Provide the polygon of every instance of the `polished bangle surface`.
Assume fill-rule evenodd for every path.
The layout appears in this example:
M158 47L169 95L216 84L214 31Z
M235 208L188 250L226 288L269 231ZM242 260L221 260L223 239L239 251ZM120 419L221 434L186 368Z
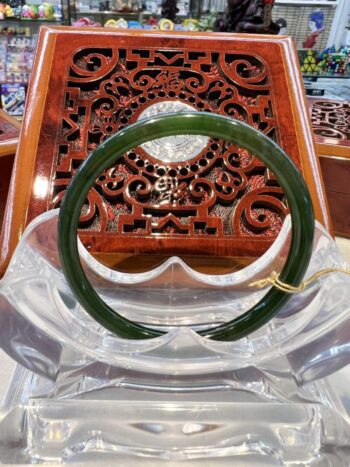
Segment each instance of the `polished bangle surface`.
M58 227L58 247L63 273L76 299L97 322L120 337L128 339L141 339L156 338L165 332L137 324L123 317L105 303L90 284L82 268L79 257L77 242L77 230L82 206L90 189L100 174L110 167L128 151L146 142L163 137L177 135L201 135L228 141L246 149L257 157L273 172L284 192L292 218L292 235L289 253L285 264L279 276L282 282L298 287L304 276L311 257L314 231L314 215L310 196L302 176L294 164L279 146L266 136L245 123L215 114L203 112L189 112L187 113L162 115L143 120L127 127L108 139L92 152L77 171L65 194L60 211ZM287 293L272 287L258 303L238 317L222 325L213 328L201 330L198 334L216 340L230 341L244 337L261 327L274 317L291 296Z

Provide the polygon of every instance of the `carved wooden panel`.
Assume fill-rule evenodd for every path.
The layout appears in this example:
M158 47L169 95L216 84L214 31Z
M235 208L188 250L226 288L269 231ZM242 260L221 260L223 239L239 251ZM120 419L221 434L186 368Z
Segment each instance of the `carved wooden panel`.
M315 139L317 147L317 153L325 155L331 155L350 156L350 103L346 101L316 98L309 98L308 100Z
M76 169L89 151L93 150L109 136L141 118L163 112L191 110L218 112L247 122L274 139L276 134L276 119L273 108L270 71L268 65L254 56L195 50L126 49L116 47L112 48L81 49L72 55L64 89L64 101L57 147L51 206L57 207ZM148 143L128 153L121 163L102 174L90 194L82 217L81 228L91 231L129 237L158 235L167 236L177 235L183 238L199 236L212 237L232 236L236 237L259 236L273 237L278 233L287 210L282 200L282 194L260 162L240 148L207 138L186 136Z
M15 153L18 141L20 125L16 120L11 117L4 111L0 109L0 156L6 155L10 155Z
M44 211L58 206L72 177L87 154L106 138L130 123L159 112L192 110L222 113L246 122L263 132L284 148L302 171L310 186L318 219L328 226L327 212L310 134L299 74L295 75L293 67L297 67L297 58L290 39L220 34L162 34L142 32L84 31L45 27L41 34L33 81L30 89L25 120L29 122L29 114L38 116L23 137L17 163L20 170L24 163L22 154L31 140L31 168L34 174L31 189L22 197L29 209L22 213L22 226ZM91 251L139 253L155 252L168 254L260 255L276 238L287 212L282 193L274 178L258 160L241 148L208 138L192 137L170 137L132 150L117 164L101 174L89 195L82 213L80 236ZM12 215L11 222L13 235L19 224Z
M345 101L316 98L309 98L309 106L318 155L320 156L321 167L332 220L335 234L343 236L350 237L350 187L349 183L350 177L350 103Z

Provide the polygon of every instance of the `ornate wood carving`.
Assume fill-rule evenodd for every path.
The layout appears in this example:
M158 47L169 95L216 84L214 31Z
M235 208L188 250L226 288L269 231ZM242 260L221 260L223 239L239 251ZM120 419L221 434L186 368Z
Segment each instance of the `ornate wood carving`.
M345 101L317 100L313 102L311 113L311 117L313 126L314 134L319 137L330 138L341 141L350 146L350 103Z
M350 103L345 101L315 98L309 98L308 100L312 123L318 154L323 155L331 155L350 156Z
M269 66L254 56L195 50L124 49L116 48L82 49L72 55L64 88L65 100L60 125L60 136L57 140L57 159L53 183L54 189L51 207L57 207L76 169L88 153L112 134L139 119L142 114L186 110L217 112L245 121L275 139L276 120L273 109ZM187 237L204 236L218 238L225 236L243 237L250 236L274 236L278 233L287 210L282 199L282 193L261 163L243 149L217 141L193 137L175 137L165 142L149 143L128 153L122 162L101 175L90 193L81 222L81 229L127 237L161 235L165 238L172 235ZM166 161L162 160L170 150Z
M46 45L38 56L34 74L40 78L32 84L29 94L27 112L41 108L41 113L34 125L35 142L31 162L36 177L26 199L29 208L25 215L26 223L41 212L58 206L74 173L89 152L111 134L147 115L157 112L190 108L199 111L218 112L246 122L262 131L285 149L303 172L313 193L317 217L327 225L327 218L317 166L304 119L299 117L304 108L299 98L301 84L284 65L285 56L297 65L297 59L289 40L249 36L210 34L160 34L140 32L84 31L44 28L38 46ZM101 174L90 193L82 213L80 237L92 251L116 251L134 253L155 252L169 254L259 255L272 243L280 229L287 211L281 190L262 164L241 148L205 138L188 137L184 138L171 138L166 141L151 142L129 152L118 164ZM26 133L21 142L22 149L27 141L33 137ZM39 88L44 96L41 100L37 98ZM22 166L21 149L17 164Z
M350 237L350 189L349 185L350 169L350 103L345 101L316 98L309 98L309 105L317 151L320 158L321 167L332 220L335 234Z

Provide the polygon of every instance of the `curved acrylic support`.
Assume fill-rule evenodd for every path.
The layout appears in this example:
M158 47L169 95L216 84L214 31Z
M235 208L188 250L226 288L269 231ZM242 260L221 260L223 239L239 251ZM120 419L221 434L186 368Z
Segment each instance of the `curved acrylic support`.
M249 283L280 269L287 254L291 234L290 219L288 218L275 244L256 262L244 270L221 276L204 275L194 271L178 258L173 257L153 271L127 276L102 266L96 267L96 262L80 245L81 259L87 276L100 295L113 309L117 309L128 319L148 325L152 323L165 332L161 337L149 340L126 340L115 335L102 327L88 315L76 300L64 278L57 248L57 229L58 211L51 211L37 218L26 230L0 286L0 299L1 340L3 348L25 366L53 377L59 365L61 348L70 349L89 359L111 366L158 374L198 375L271 366L276 356L284 356L290 363L295 380L308 381L326 375L348 363L347 343L350 329L348 292L350 281L349 276L334 274L323 278L302 293L292 296L290 300L270 322L247 338L232 342L213 341L194 332L210 325L216 326L226 322L255 305L267 291L249 288ZM317 225L312 257L307 276L323 268L343 266L334 242L321 226Z

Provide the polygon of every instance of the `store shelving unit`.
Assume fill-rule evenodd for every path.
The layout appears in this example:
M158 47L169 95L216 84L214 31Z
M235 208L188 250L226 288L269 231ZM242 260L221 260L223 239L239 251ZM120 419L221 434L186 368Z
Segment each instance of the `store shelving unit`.
M42 25L51 25L64 24L69 25L71 20L69 0L59 0L59 3L51 0L51 4L60 5L60 17L52 18L48 19L44 18L38 18L8 17L0 21L0 52L1 56L0 65L0 85L1 97L0 102L1 106L18 118L23 111L25 96L33 61L36 46L36 42L39 30ZM38 8L43 1L36 0Z
M160 17L160 10L158 2L158 11L154 13L156 9L156 0L146 0L147 3L137 0L121 0L130 8L134 8L134 11L118 11L112 10L112 6L117 9L123 6L107 0L51 0L51 2L60 1L62 8L62 18L58 20L50 20L42 18L32 20L21 18L8 18L0 21L0 29L4 28L17 30L21 29L27 36L32 37L34 42L41 25L58 24L70 25L85 17L90 18L91 22L103 25L110 19L122 18L128 21L143 23L151 16ZM345 30L347 18L350 8L350 0L276 0L273 10L273 21L285 17L287 24L287 34L294 36L298 50L302 48L302 44L308 33L308 18L312 12L319 9L325 13L324 30L319 35L316 47L319 52L327 46L340 44L341 27ZM178 15L178 18L197 18L207 11L209 7L218 12L223 10L226 0L221 1L215 0L178 0L178 6L184 10L184 5L188 13L184 15ZM305 83L310 88L316 82L325 78L341 80L349 79L350 75L346 74L341 75L325 73L304 73ZM0 66L0 84L10 80L1 78L1 63ZM40 4L42 0L32 0ZM31 60L27 60L29 67ZM17 78L16 83L21 82Z

